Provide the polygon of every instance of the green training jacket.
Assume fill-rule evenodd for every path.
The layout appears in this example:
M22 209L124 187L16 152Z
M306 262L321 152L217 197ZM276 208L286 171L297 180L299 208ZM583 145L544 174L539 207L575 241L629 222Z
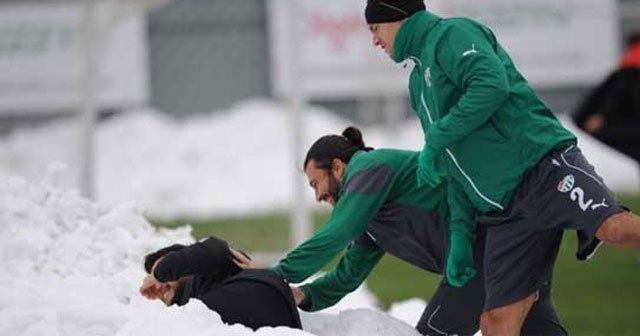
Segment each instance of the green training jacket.
M439 274L443 274L448 231L446 223L443 219L448 212L446 205L444 186L432 187L420 187L415 183L419 152L387 149L380 149L367 152L357 151L348 164L341 186L339 198L327 222L308 240L293 250L271 270L286 280L295 283L301 282L317 272L346 248L346 251L335 268L313 282L302 287L306 297L299 307L311 311L319 310L334 304L361 284L386 252L425 270Z
M528 170L535 166L544 155L560 144L577 141L575 136L563 127L548 108L536 95L488 28L469 19L461 18L444 19L426 11L421 11L408 18L397 33L394 43L394 62L412 60L415 64L410 77L409 87L412 107L419 118L425 134L425 143L419 169L419 183L434 183L443 178L448 182L451 234L451 249L448 264L459 269L469 265L468 245L472 241L477 215L499 212L506 208L515 190ZM462 285L467 279L457 279L447 268L447 276L452 284ZM467 249L463 258L453 250L459 247Z

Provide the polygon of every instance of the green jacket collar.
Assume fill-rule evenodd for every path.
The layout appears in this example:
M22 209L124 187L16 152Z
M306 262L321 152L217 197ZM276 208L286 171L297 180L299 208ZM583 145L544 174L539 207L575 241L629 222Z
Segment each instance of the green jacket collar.
M410 57L419 57L422 50L424 48L427 36L433 28L442 18L434 14L427 11L419 11L407 19L399 29L394 42L394 53L393 57L394 61L398 63L403 61Z

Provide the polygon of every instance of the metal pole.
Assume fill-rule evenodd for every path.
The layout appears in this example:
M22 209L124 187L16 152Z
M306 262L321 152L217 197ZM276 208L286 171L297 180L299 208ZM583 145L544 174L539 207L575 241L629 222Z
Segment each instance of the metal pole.
M304 127L304 118L303 113L306 102L306 94L304 89L301 63L302 53L298 43L301 39L299 35L301 30L298 26L299 20L294 19L292 29L290 29L293 43L291 43L293 56L291 64L292 82L293 83L289 99L291 116L290 121L292 146L291 153L294 163L302 162L305 150L302 146L305 134ZM293 172L293 208L290 214L291 231L290 240L290 245L294 247L305 241L311 234L311 219L309 207L306 201L306 182L304 174L296 167ZM298 5L294 0L291 4L293 13L300 13Z
M96 27L97 18L96 7L96 1L92 0L82 0L82 43L81 47L83 59L81 66L80 77L79 81L80 87L81 112L80 153L81 162L80 173L80 190L83 196L91 199L94 198L94 156L95 138L94 133L97 116L96 91L97 69L97 54L96 49L99 43L98 27Z
M397 94L388 94L384 96L384 118L386 135L386 139L387 143L392 143L397 137L399 130L399 125L403 118L405 109L403 97Z

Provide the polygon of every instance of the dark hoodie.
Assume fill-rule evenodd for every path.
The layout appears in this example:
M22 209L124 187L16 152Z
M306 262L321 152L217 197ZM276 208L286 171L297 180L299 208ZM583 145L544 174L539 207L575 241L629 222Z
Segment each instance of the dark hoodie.
M148 255L145 259L145 268L149 273L155 261L162 257L153 271L154 277L161 282L180 281L172 303L183 306L192 298L198 299L221 316L222 320L229 324L240 323L254 329L264 326L286 326L301 329L301 324L291 291L283 279L268 270L258 269L243 270L234 263L227 242L214 237L202 241L189 246L173 245Z

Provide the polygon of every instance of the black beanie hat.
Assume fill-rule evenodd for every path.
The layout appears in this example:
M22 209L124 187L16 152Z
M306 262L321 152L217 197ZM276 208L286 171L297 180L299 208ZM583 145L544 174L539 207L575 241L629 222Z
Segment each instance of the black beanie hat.
M368 0L365 12L366 20L368 24L379 23L393 22L402 20L421 10L425 10L425 6L423 0Z

